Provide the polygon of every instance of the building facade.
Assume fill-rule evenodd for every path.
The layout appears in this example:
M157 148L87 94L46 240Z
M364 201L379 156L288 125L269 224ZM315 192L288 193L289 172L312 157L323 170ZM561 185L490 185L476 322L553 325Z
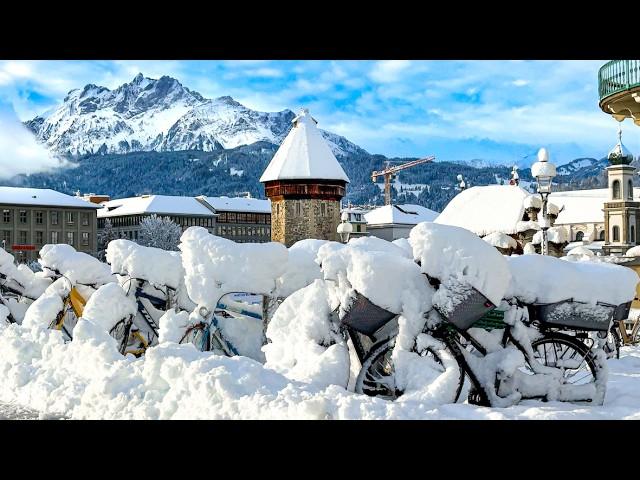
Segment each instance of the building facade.
M209 197L201 196L196 198L211 209L216 215L215 235L223 237L241 243L262 243L271 241L271 202L268 200L249 198Z
M374 209L370 212L366 213L365 218L367 222L367 229L369 234L388 241L392 241L401 238L408 238L412 228L419 223L424 222L432 222L438 217L438 213L425 207L418 205L406 204L404 205L388 205Z
M347 207L342 209L341 214L346 212L348 216L347 222L351 223L353 229L351 235L350 233L350 238L356 238L369 235L367 228L367 221L365 216L369 211L358 207L353 207L350 205Z
M69 244L79 251L94 255L97 255L97 205L48 189L0 187L0 241L2 246L20 262L29 262L37 259L39 250L46 244Z
M300 240L311 238L338 241L337 227L340 222L340 201L344 195L349 179L316 126L317 122L311 116L308 110L303 109L293 121L293 127L270 162L260 179L265 185L266 196L271 200L271 239L284 244L288 247Z

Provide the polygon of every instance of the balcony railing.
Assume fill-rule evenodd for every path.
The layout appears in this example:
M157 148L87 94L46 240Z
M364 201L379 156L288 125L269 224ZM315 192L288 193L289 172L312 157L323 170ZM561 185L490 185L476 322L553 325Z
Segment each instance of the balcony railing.
M623 91L640 86L640 60L614 60L607 63L601 67L598 73L598 81L600 102L604 98Z

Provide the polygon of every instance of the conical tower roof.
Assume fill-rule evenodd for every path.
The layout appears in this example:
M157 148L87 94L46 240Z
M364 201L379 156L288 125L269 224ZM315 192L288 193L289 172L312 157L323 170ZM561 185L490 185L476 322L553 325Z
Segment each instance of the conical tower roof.
M609 153L607 157L611 165L630 164L633 160L633 155L624 145L621 140L622 134L621 126L619 124L618 137L618 142L614 147Z
M350 181L325 140L316 126L317 122L309 113L308 109L302 109L299 115L291 121L294 125L260 178L260 182L265 182L277 180L290 180L309 179Z

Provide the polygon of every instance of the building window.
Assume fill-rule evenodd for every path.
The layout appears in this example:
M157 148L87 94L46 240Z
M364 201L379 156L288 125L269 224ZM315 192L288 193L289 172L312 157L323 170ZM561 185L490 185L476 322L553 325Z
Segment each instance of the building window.
M612 237L614 242L618 242L620 240L619 227L617 226L613 226L612 231Z
M35 223L39 225L42 225L43 223L43 212L41 211L36 211L35 214Z
M35 231L35 243L38 245L42 245L43 243L44 232L42 231Z
M27 231L19 231L19 242L22 246L23 245L27 244L28 240L27 239Z
M51 243L53 244L57 244L59 241L59 236L57 231L52 231L51 234Z
M618 180L614 180L613 185L612 183L613 199L620 199L620 183Z
M633 200L633 184L631 179L629 180L628 181L628 195L627 195L629 200Z
M635 226L631 225L633 226L630 226L630 243L636 243L635 232Z
M576 234L575 241L583 241L584 233L582 231L578 231Z
M280 205L278 202L276 205L276 214L279 215L280 213Z
M52 211L50 215L51 215L51 224L53 225L57 225L58 223L58 212L56 211Z
M67 224L73 225L72 224L74 223L74 219L73 212L67 212L66 214Z
M325 203L321 203L320 208L322 218L326 216L326 205Z
M3 233L2 239L5 243L6 245L11 244L11 231L9 230L5 230L1 233Z
M87 232L82 232L82 245L88 246L89 244L89 233Z
M72 246L74 245L74 232L67 232L67 241L66 243Z
M86 213L82 213L82 225L84 226L88 226L89 224L89 215Z
M5 209L3 211L3 222L6 223L10 223L11 221L11 210Z
M25 210L20 210L19 213L19 223L24 224L28 223L27 222L27 211Z
M294 206L294 216L301 216L301 206L300 201L295 201Z
M605 232L603 229L600 233L599 238L600 241L605 241Z

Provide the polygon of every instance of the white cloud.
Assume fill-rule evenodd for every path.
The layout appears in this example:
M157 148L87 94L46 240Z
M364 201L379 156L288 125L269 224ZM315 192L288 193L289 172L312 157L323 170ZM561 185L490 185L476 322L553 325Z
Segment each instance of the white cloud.
M517 79L512 82L513 85L519 87L525 86L529 84L530 82L527 80L521 79Z
M7 179L19 174L28 174L51 170L57 167L63 166L65 162L52 156L44 147L37 142L34 136L27 128L22 125L12 110L2 109L0 113L0 179Z
M402 72L409 68L413 62L406 60L386 60L376 62L369 74L370 78L375 81L381 83L391 83L400 79Z

